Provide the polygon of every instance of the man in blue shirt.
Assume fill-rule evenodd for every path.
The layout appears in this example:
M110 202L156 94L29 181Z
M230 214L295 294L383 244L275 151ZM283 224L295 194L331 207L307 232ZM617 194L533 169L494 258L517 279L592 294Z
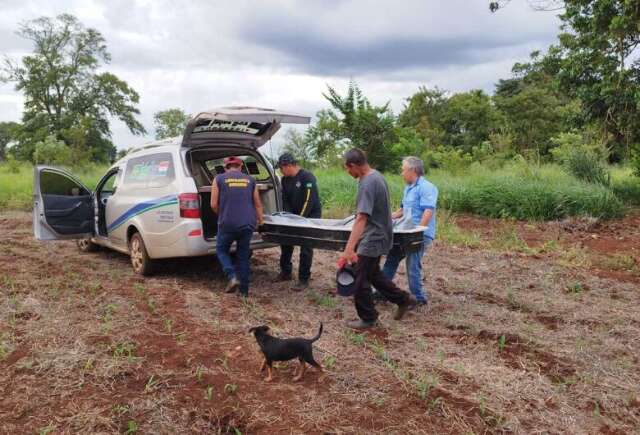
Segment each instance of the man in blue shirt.
M436 226L436 206L438 194L438 188L424 178L424 166L422 160L416 157L406 157L402 163L402 176L406 184L402 201L400 208L391 215L395 219L400 218L409 212L414 224L428 227L424 232L423 243L417 250L406 254L398 248L393 248L388 254L382 271L388 279L393 279L401 260L406 256L406 265L409 287L419 304L425 305L428 301L428 296L422 286L422 258L435 238Z

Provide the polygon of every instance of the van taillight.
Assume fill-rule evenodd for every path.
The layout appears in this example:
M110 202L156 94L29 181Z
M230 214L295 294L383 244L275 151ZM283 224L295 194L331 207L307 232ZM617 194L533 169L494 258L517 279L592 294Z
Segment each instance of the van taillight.
M180 212L180 216L186 218L200 218L200 210L199 197L197 193L183 193L178 196Z

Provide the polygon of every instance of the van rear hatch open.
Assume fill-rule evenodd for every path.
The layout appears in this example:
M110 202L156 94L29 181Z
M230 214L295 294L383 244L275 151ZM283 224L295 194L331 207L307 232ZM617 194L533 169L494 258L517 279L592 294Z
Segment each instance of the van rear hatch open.
M291 124L309 124L311 117L271 109L242 106L230 106L201 112L194 116L188 123L182 141L182 146L188 148L219 143L232 143L249 147L256 149L265 144L280 128L282 123Z

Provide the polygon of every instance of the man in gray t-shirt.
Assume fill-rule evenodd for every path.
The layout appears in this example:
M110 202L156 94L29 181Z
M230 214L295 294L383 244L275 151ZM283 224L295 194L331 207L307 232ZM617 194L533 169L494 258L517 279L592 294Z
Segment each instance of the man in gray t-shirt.
M368 215L367 224L358 245L357 254L370 257L379 257L388 253L392 246L392 220L390 212L390 201L387 183L383 176L377 171L372 169L369 174L359 179L359 184L356 202L357 214L364 214Z
M385 277L380 268L380 257L387 254L392 246L392 221L388 186L383 176L377 171L371 168L367 162L365 153L358 149L351 149L344 155L344 165L347 172L359 181L356 203L357 213L347 245L339 260L339 265L342 266L347 263L355 264L355 288L354 301L359 320L347 322L347 326L356 329L366 329L374 326L378 317L373 301L371 288L372 284L388 301L399 305L394 318L399 321L408 310L416 306L416 299L407 292L401 290L390 280Z

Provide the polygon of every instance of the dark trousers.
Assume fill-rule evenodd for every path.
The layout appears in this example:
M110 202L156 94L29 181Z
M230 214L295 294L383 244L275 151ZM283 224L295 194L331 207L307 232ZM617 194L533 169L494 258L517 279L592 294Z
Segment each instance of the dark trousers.
M250 279L250 269L251 241L254 230L249 228L237 231L227 232L219 232L216 236L216 254L226 276L229 279L237 277L240 282L240 293L248 295ZM237 264L234 266L233 261L230 254L231 246L235 241L236 245L236 260Z
M375 322L378 317L378 313L373 302L371 286L373 285L387 300L398 305L405 303L409 300L409 293L403 291L384 275L380 267L380 257L368 257L359 255L355 268L356 281L355 282L356 290L354 296L355 305L359 318L366 322Z
M313 249L309 247L300 246L299 269L298 280L309 280L311 274L311 270L313 258ZM291 275L292 271L292 259L294 248L292 245L282 245L281 247L280 266L281 272Z

